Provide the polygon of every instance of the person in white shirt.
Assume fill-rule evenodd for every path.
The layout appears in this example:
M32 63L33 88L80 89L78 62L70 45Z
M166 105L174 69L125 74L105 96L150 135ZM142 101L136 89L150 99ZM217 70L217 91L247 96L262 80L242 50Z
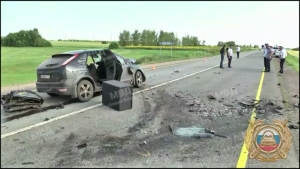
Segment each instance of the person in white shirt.
M231 68L231 64L233 53L232 46L230 46L227 52L228 62L228 68Z
M240 48L240 46L237 46L237 58L239 58Z
M279 58L280 62L280 69L279 73L283 74L283 67L285 60L285 59L287 56L287 51L282 47L284 46L279 46L280 56Z

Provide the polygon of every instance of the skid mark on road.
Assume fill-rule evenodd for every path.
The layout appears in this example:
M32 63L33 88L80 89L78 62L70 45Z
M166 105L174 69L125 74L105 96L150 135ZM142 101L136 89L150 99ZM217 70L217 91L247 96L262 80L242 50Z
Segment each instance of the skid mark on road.
M50 123L67 117L80 113L86 111L99 107L103 105L102 103L91 106L77 111L54 118L50 119L50 120L38 123L21 129L17 130L4 134L1 135L1 139L17 134L34 128ZM209 68L193 73L176 79L154 86L138 91L132 94L134 95L148 91L165 85L169 84L173 82L178 81L185 78L190 77L195 75L209 70L220 66L219 64ZM250 56L253 54L249 54L249 55L242 57L241 57L238 59L233 59L232 62L238 60L242 59L248 56ZM224 62L224 64L228 63L229 62Z
M247 161L249 152L248 151L246 147L245 141L244 141L239 158L237 164L236 168L246 168ZM255 100L255 103L257 103L260 99L264 77L264 73L265 75L264 71L261 76L257 92ZM254 107L250 118L251 121L255 121L256 113L255 114L255 109ZM250 126L250 123L247 129L248 130Z

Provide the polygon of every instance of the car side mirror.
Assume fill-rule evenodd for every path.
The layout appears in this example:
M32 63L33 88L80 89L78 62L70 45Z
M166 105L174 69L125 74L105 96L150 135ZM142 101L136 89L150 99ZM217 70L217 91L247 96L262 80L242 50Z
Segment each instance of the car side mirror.
M128 62L132 64L135 64L136 62L136 60L134 59L128 59Z

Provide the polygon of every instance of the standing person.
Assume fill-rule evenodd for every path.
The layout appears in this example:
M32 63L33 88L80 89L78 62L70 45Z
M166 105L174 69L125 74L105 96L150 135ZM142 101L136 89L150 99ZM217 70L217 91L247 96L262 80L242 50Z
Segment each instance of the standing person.
M270 61L272 60L273 52L272 48L268 45L266 45L267 50L266 53L266 67L265 72L270 72Z
M220 51L221 57L220 68L223 68L223 63L225 52L225 46L224 44Z
M240 50L240 46L238 44L237 49L237 58L239 58Z
M263 50L264 48L263 52L264 50L264 70L265 72L267 68L266 67L266 61L267 51L267 47L265 47L269 45L267 43L265 44Z
M287 51L281 46L279 46L280 56L279 58L280 62L280 69L279 73L283 74L283 67L285 60L285 59L287 55Z
M230 46L227 52L228 54L228 68L231 68L231 64L233 53L232 46Z

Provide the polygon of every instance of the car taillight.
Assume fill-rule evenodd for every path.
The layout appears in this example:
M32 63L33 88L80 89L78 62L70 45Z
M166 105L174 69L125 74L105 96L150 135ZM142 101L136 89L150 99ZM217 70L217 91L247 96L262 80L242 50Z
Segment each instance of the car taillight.
M79 54L76 54L70 58L63 63L62 65L65 66L66 65L76 58Z

